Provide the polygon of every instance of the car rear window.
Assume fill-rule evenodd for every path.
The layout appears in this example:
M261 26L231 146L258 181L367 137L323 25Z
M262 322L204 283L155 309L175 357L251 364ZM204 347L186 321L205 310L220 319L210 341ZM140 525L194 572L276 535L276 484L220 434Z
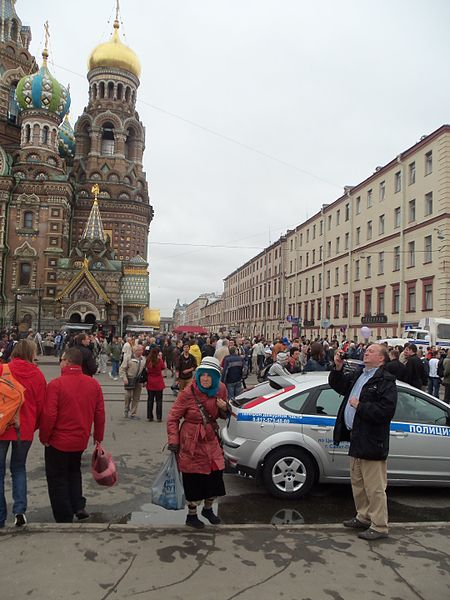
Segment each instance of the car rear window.
M274 388L270 384L270 382L264 382L263 384L257 385L252 388L247 389L233 400L231 403L235 406L240 407L251 400L255 399L259 397L269 395L274 392Z
M286 410L297 413L301 413L304 406L308 399L311 390L307 390L307 391L297 394L281 402L280 405Z

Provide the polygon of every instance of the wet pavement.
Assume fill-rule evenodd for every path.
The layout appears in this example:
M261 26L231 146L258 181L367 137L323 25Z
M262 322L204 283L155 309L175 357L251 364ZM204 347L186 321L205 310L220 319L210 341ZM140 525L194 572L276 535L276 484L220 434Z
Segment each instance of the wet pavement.
M123 390L120 382L114 382L106 375L101 375L99 379L109 398L114 393L116 400L106 402L106 433L104 445L112 454L118 467L119 483L112 488L102 488L95 484L90 473L90 449L85 452L82 464L84 491L87 498L87 508L91 515L89 523L110 523L148 526L183 525L186 511L167 511L150 503L150 487L167 454L164 448L166 441L166 423L147 422L145 418L145 398L144 394L139 407L140 420L132 421L123 418L123 406L120 400ZM225 474L227 496L219 500L217 509L224 524L230 525L329 524L338 524L353 514L354 510L350 485L318 485L304 498L294 501L286 501L275 499L268 494L261 482L231 474ZM396 523L413 522L450 522L450 488L397 487L388 489L390 521ZM29 496L28 518L31 523L52 523L53 519L49 505L44 471L43 448L36 438L30 450L27 463ZM163 413L164 419L175 397L167 389L164 395ZM57 365L54 361L52 365L42 365L43 373L50 379L57 375ZM8 475L5 480L7 501L10 507L10 479Z

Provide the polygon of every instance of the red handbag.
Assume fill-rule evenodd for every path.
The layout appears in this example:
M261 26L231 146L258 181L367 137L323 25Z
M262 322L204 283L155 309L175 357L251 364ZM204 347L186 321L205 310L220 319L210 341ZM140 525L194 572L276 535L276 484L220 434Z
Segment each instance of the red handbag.
M110 453L106 452L101 445L97 443L92 456L92 473L95 481L100 485L110 487L114 485L118 480L118 476L116 466Z

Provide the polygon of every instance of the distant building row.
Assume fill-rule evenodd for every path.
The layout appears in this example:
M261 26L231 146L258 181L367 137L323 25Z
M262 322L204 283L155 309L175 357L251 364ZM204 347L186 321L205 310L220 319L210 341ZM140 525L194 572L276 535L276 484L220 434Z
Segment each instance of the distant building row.
M448 316L450 279L450 125L443 125L382 167L377 167L374 173L356 186L346 187L343 195L331 204L324 204L320 212L294 228L224 279L224 292L220 298L201 296L185 307L185 324L199 324L212 331L235 330L250 336L261 334L271 338L284 334L304 333L309 336L339 333L357 337L362 324L371 327L374 335L384 337L399 334L407 324L416 324L424 316Z

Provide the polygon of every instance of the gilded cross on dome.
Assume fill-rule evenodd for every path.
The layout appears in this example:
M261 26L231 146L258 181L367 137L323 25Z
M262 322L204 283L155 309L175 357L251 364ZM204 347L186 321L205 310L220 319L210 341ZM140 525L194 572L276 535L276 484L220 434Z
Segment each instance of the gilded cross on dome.
M49 30L49 24L47 19L44 25L45 35L44 49L42 53L42 55L45 65L48 57L48 44L50 35Z

